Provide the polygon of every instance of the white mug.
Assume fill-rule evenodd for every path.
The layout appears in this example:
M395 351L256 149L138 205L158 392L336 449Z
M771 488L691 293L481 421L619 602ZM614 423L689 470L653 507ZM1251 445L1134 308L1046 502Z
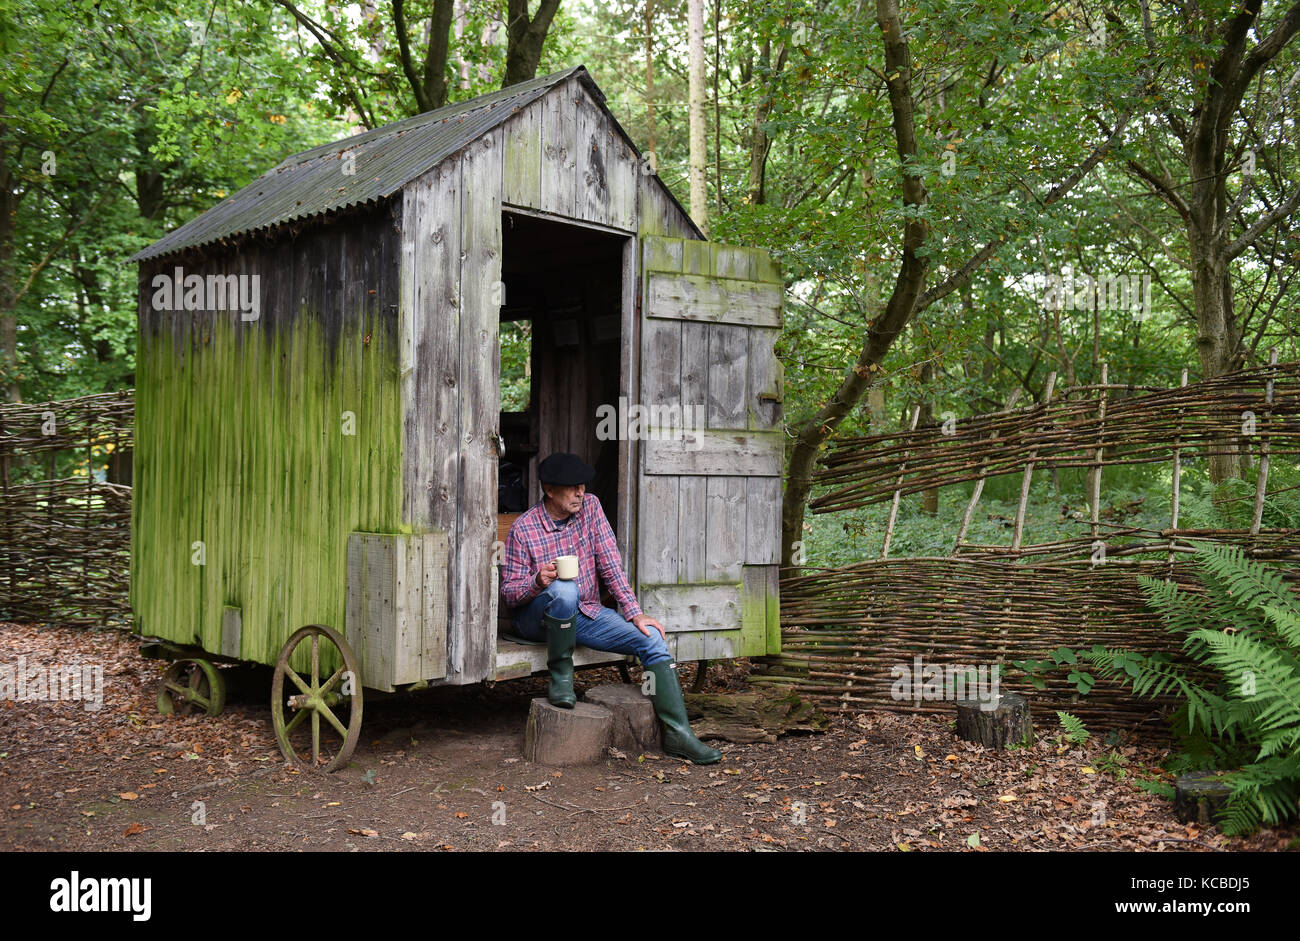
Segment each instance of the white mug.
M557 578L563 580L573 580L579 577L579 561L577 555L563 555L556 558L554 562L557 568Z

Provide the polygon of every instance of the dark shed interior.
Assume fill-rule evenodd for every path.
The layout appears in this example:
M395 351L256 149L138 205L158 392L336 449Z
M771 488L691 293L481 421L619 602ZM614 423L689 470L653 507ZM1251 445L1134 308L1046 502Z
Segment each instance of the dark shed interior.
M506 447L500 466L499 513L517 513L541 499L536 464L555 450L573 452L597 469L597 476L587 488L599 498L612 527L618 527L618 440L598 438L598 407L619 405L622 328L622 261L626 236L506 211L503 218L502 278L506 289L501 311L502 391L501 433ZM507 349L528 349L527 362L510 368Z

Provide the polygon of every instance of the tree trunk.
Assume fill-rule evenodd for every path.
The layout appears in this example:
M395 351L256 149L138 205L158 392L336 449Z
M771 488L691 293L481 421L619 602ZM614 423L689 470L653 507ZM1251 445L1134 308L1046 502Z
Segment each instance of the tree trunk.
M922 367L921 383L922 387L919 404L920 410L918 421L918 427L932 426L934 422L933 395L931 388L934 376L933 364L927 360ZM924 513L933 516L937 515L939 499L938 488L928 488L922 492L922 509ZM928 357L933 352L926 347L925 352Z
M560 0L542 0L535 16L529 19L527 0L509 0L508 6L506 75L502 84L502 88L533 79L536 75L546 37L553 18L560 5Z
M813 466L821 446L877 377L879 364L914 313L929 269L929 258L918 255L928 236L928 224L919 213L909 213L903 229L902 256L896 280L883 312L871 322L858 360L830 400L809 420L800 427L791 455L782 513L782 566L789 566L801 540L805 513L812 484ZM909 47L903 35L897 0L877 0L877 22L884 39L886 74L897 151L904 165L917 154L911 84L911 63ZM904 206L917 209L928 201L928 194L920 177L904 174L901 183Z
M646 0L645 9L645 41L647 120L648 145L647 153L651 159L651 170L657 170L657 154L654 93L653 31L653 18L654 0Z
M705 103L703 31L703 0L689 0L689 213L706 238L709 232L706 182Z
M0 125L0 141L4 141L4 149L0 161L0 392L6 402L21 402L21 393L17 375L17 316L15 296L14 239L17 205L17 199L9 166L10 156L8 141L9 126ZM0 93L0 115L4 112L5 96Z

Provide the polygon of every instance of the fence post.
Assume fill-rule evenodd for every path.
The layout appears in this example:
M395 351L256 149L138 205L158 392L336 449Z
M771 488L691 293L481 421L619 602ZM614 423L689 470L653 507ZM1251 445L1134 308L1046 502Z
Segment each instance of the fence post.
M894 492L888 521L881 552L881 560L887 557L896 521L901 495L901 489L904 479L903 472L907 465L905 461L898 466L900 472L897 483L898 487ZM920 405L914 406L909 432L915 432L919 420L920 410Z
M1171 529L1169 555L1169 561L1172 565L1176 554L1175 549L1177 539L1175 534L1179 526L1181 466L1180 460L1181 436L1183 428L1182 421L1185 409L1180 406L1178 428L1174 441L1171 488ZM1180 388L1185 388L1188 383L1188 369L1184 368L1181 373Z
M963 545L967 531L977 505L981 497L986 478L985 474L986 460L982 464L980 474L976 481L972 495L964 514L951 554L955 556ZM1016 388L1011 393L1004 408L1000 414L1010 412L1018 401L1022 393L1021 388ZM995 431L990 440L994 439L998 436Z
M1028 499L1030 491L1033 470L1037 454L1037 449L1033 449L1030 453L1026 461L1015 522L1012 545L1013 552L1020 549ZM1053 393L1057 374L1054 370L1047 378L1043 401L1043 406L1045 413L1050 403Z
M1098 415L1098 445L1095 456L1096 463L1092 472L1090 501L1091 507L1091 532L1094 543L1099 537L1099 520L1100 488L1104 449L1101 442L1104 438L1108 377L1108 362L1101 362L1101 388L1099 392Z
M1264 427L1271 417L1271 408L1274 396L1274 378L1278 357L1277 349L1273 348L1270 352L1269 360L1270 372L1265 384L1265 409L1262 421L1257 423L1256 428L1261 437L1260 444L1260 461L1258 471L1256 492L1250 533L1257 536L1260 530L1269 469L1270 457L1269 433Z

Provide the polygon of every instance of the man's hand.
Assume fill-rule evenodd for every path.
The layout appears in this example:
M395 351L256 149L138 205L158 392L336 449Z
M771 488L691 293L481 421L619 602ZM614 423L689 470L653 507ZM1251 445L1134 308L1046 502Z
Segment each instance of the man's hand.
M545 590L556 578L558 573L556 564L553 562L543 563L535 579L535 583L541 590Z
M661 623L646 614L642 613L634 617L632 621L637 628L646 636L651 636L650 632L645 625L650 625L657 628L664 640L666 641L666 637L665 630Z

